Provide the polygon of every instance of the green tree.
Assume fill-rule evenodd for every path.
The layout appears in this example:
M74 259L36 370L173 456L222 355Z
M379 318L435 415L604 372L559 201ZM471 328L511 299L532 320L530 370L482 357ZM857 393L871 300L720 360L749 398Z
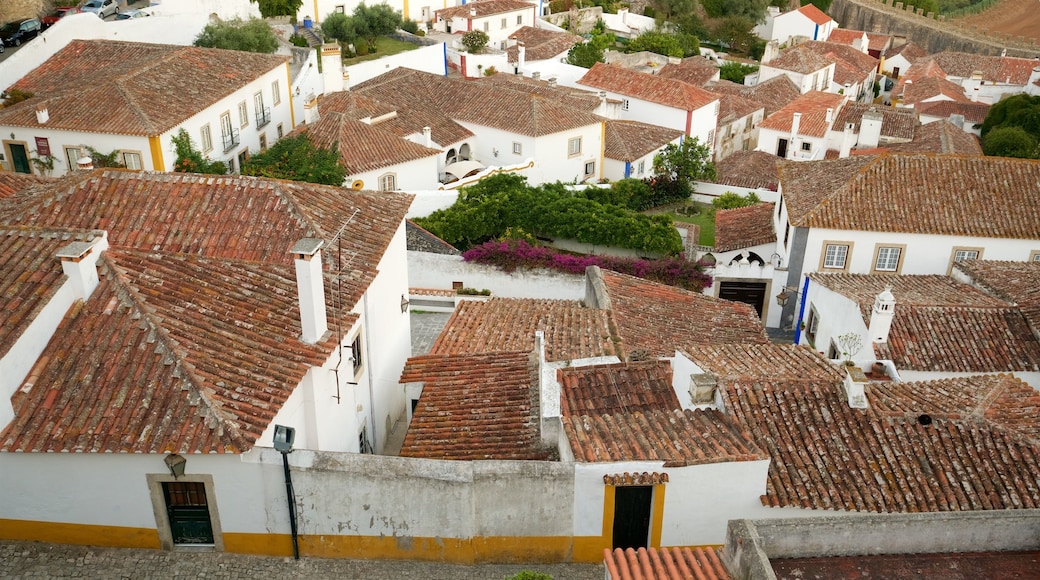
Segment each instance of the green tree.
M761 201L753 191L746 196L742 196L733 192L726 192L712 200L712 205L715 210L724 209L734 209L748 206L756 204Z
M327 16L321 25L321 30L325 38L338 41L343 44L350 44L354 42L358 35L351 17L341 13L334 13Z
M720 67L720 79L727 80L740 84L744 83L745 76L757 71L759 67L755 65L745 64L739 62L732 61L724 63Z
M707 15L713 18L719 18L739 16L747 18L753 22L761 20L764 16L768 0L701 0L702 5Z
M353 15L354 25L358 35L365 39L370 48L374 46L377 38L391 34L402 25L402 14L386 4L376 4L369 7L363 2L355 8Z
M801 5L804 6L811 4L815 6L824 12L827 12L833 0L801 0Z
M200 34L196 37L193 44L199 47L217 48L262 53L272 53L278 48L278 42L272 30L265 21L258 19L252 19L245 21L237 19L207 24Z
M988 156L993 156L1040 159L1040 151L1037 146L1038 142L1037 138L1021 127L1013 126L995 128L988 132L982 140L982 150Z
M696 10L696 0L650 0L650 4L654 9L654 15L662 21L672 21L676 17L688 14L693 14Z
M466 33L462 36L461 42L466 48L469 53L480 53L489 41L489 36L484 32L480 30L474 30Z
M647 51L665 56L680 57L684 57L684 51L679 41L674 35L662 32L658 30L649 30L630 40L625 51L630 53L635 52Z
M687 195L692 192L692 185L694 181L710 181L716 178L716 170L712 160L712 152L708 145L700 143L697 137L692 138L686 137L678 145L671 143L665 146L654 158L654 171L659 180L672 181Z
M307 133L282 138L265 151L251 156L242 168L242 174L248 175L339 186L343 184L346 177L346 169L340 164L338 144L333 144L332 148L326 149L315 146Z
M744 16L730 16L718 20L713 28L714 35L721 43L743 53L750 53L754 44L758 39L753 31L754 21Z
M195 148L187 131L182 128L171 139L174 145L176 156L174 164L174 172L182 172L223 175L229 171L226 163L207 159Z
M295 17L302 4L303 0L250 0L251 2L259 5L259 9L262 17L267 18L279 16L288 16L292 17L292 21L295 22Z
M576 44L568 51L567 59L567 63L573 65L585 68L591 68L596 62L604 62L604 52L602 48L597 47L595 43L589 41Z

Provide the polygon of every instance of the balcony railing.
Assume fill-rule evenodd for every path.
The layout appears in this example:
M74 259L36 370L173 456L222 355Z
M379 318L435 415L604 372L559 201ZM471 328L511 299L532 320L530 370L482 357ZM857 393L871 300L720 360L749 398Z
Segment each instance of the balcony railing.
M271 109L268 107L256 110L256 128L259 129L265 126L270 123L271 119Z
M223 145L225 154L240 143L240 130L232 128L230 134L226 133L222 134Z

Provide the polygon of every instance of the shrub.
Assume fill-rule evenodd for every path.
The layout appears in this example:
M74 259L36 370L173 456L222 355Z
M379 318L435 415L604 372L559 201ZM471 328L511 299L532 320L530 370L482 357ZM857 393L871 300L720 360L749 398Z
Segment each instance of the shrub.
M756 194L752 192L746 196L742 196L733 192L726 192L712 200L712 206L717 210L733 209L750 206L758 203L761 201Z
M581 256L559 252L545 247L534 246L523 240L488 241L463 253L463 259L468 262L492 265L509 273L519 268L544 268L566 273L582 275L588 266L594 265L606 269L698 292L712 284L711 277L704 273L702 263L689 261L682 257L651 260L597 255Z
M474 30L466 33L462 36L461 42L466 48L469 53L480 53L489 41L488 35L484 32L480 30Z
M507 577L503 580L553 580L552 576L544 573L524 570L512 576Z
M418 34L419 30L418 24L416 22L409 19L404 19L401 24L401 29L409 33L414 34Z

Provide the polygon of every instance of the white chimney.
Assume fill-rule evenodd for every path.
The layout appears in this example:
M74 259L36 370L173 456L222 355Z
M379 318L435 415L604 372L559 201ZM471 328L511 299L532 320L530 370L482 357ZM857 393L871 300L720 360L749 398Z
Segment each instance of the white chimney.
M828 126L832 123L834 110L833 109L833 108L828 107L826 110L825 116L825 120L828 125Z
M344 80L341 50L338 44L322 44L321 51L321 59L322 75L324 83L324 94L328 94L342 91L346 88Z
M477 14L476 9L475 7L470 7L469 13L471 17L476 17Z
M524 42L520 41L517 46L518 52L518 62L517 67L518 71L522 71L525 65L526 59L526 50Z
M294 254L303 341L309 344L317 343L328 330L324 290L324 281L321 252L324 240L313 238L303 238L289 251Z
M540 80L540 75L541 77L540 71L534 71L531 76L532 80L536 81Z
M855 127L854 123L846 123L843 131L842 140L839 151L839 158L846 158L850 155L852 146L853 146L855 139L854 131Z
M427 147L432 147L433 143L432 138L432 131L429 126L425 126L423 129L424 145Z
M767 64L779 55L779 42L775 40L767 42L762 56L759 64Z
M791 133L792 139L797 136L800 126L801 112L794 112L792 118Z
M92 158L88 156L85 156L77 159L77 169L83 171L88 171L94 169Z
M49 119L49 112L46 106L41 104L37 106L35 111L38 123L42 125L42 124L46 124Z
M846 392L847 402L850 408L867 409L869 405L865 395L865 387L867 379L863 371L858 367L846 367L847 373L844 380L843 385Z
M891 291L891 286L886 286L884 290L876 296L872 310L869 324L868 333L872 342L877 343L883 343L887 342L894 315L895 298Z
M880 139L883 118L883 114L878 111L873 106L861 116L860 132L858 146L862 148L874 148L878 147Z
M979 93L980 89L977 85L973 89L970 100L972 101L970 102L978 102Z
M62 269L75 293L78 299L86 300L99 284L99 278L96 263L101 252L92 252L99 239L88 242L79 241L70 243L59 250L57 256L61 261Z
M548 87L553 88L557 86L557 80L555 76L547 78L547 83Z

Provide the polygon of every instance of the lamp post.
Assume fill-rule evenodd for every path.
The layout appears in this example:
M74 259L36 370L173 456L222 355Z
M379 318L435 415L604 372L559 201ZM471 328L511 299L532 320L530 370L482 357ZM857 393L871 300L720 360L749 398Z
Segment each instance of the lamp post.
M295 428L279 425L275 425L273 442L274 448L282 454L288 508L290 520L294 559L299 560L297 523L293 488L287 455L291 453L295 435Z

